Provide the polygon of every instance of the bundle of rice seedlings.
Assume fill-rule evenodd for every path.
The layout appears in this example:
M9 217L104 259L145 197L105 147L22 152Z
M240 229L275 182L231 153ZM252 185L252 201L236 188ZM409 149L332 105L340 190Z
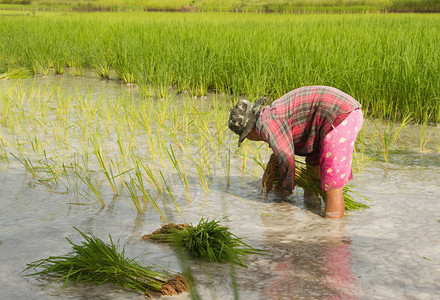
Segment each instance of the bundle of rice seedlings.
M320 178L311 170L306 168L306 164L302 162L295 160L295 184L302 188L310 194L315 195L322 201L324 201L324 193L321 188ZM274 185L278 184L279 180L279 172L278 170L279 164L275 154L272 154L266 167L262 179L262 195L265 195L267 200L267 195L272 189ZM346 210L361 210L369 207L368 205L355 201L353 196L349 193L358 195L369 201L368 199L355 192L349 186L344 186L343 193Z
M199 259L206 259L212 262L228 262L246 267L247 254L261 254L265 251L254 248L247 244L240 238L230 232L229 228L224 226L220 225L218 220L209 220L202 217L196 227L191 224L168 224L151 234L143 236L143 239L151 239L171 243L182 249L192 257Z
M178 274L172 274L167 271L160 272L153 270L149 267L145 267L133 259L126 258L124 255L124 247L120 252L110 236L110 246L98 238L93 236L87 236L75 227L74 228L84 237L85 241L80 245L75 244L67 238L68 242L72 245L73 251L64 256L52 256L46 259L38 260L28 264L28 267L24 271L31 269L41 269L41 270L25 276L44 275L57 278L64 281L64 288L68 281L103 284L106 283L114 283L122 287L144 293L148 297L152 297L152 295L175 295L187 291L188 286L182 275Z

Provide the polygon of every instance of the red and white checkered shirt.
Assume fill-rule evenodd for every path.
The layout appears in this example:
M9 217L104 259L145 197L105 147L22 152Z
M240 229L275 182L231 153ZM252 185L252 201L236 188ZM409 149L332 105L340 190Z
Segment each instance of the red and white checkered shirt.
M360 103L347 94L335 88L324 86L309 86L296 89L286 94L273 102L270 106L266 106L261 112L256 124L256 131L269 145L278 159L279 163L281 189L291 192L295 185L294 181L295 169L295 154L310 157L308 162L319 159L320 143L324 136L343 121L349 113L361 107ZM313 164L320 164L318 160Z

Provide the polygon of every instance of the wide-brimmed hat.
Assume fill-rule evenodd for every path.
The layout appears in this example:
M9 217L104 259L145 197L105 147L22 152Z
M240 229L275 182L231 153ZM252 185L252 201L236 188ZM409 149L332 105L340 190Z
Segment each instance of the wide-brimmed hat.
M228 124L229 129L230 129L239 136L238 147L240 147L242 142L246 137L255 125L259 115L262 105L264 105L266 98L262 97L253 103L245 99L241 99L234 107L231 111Z

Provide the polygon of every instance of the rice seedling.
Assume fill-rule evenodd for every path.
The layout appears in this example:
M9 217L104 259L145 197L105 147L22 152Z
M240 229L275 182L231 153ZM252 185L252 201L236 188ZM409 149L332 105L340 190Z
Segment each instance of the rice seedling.
M70 166L66 166L63 162L62 165L62 172L63 172L66 183L65 185L68 191L74 193L74 194L78 194L80 189L81 183L80 177L75 175L80 171L76 169L78 168L76 164L71 164ZM70 171L72 168L73 172Z
M194 166L195 166L198 175L197 179L202 187L206 195L209 191L209 185L207 181L204 169L202 160L200 155L199 162L198 164L193 158L191 158Z
M86 172L82 175L77 172L75 172L75 173L79 179L83 182L88 189L79 194L85 199L95 200L96 199L99 201L102 207L105 207L105 203L103 199L103 197L100 186L97 179L96 178L92 179L91 176L90 172Z
M145 206L143 206L140 200L141 197L138 195L138 191L137 186L134 179L130 177L130 181L126 182L124 182L125 185L129 194L130 199L138 213L140 213L144 211L145 210Z
M5 140L0 136L1 143L0 144L0 152L1 150L0 158L3 160L7 160L5 161L9 162L9 158L7 152L5 142Z
M137 187L141 191L142 197L145 203L150 203L160 215L162 220L165 222L166 218L157 203L156 200L145 187L143 180L143 176L139 168L139 164L136 164L135 169L135 174L136 178L135 182Z
M150 167L147 163L144 163L142 159L138 156L132 160L135 161L137 172L140 172L140 168L142 168L146 175L146 180L155 187L157 192L161 194L165 193L164 192L164 188L162 183L158 180L157 175Z
M173 202L175 207L180 214L182 212L176 200L173 192L171 188L168 184L164 177L163 173L160 170L159 172L160 174L164 185L165 187L166 194Z
M48 158L45 150L44 152L44 160L40 162L45 173L48 176L45 181L48 182L54 182L56 185L61 184L65 185L64 184L60 177L60 172L56 170L57 165L52 158Z
M229 228L224 226L220 225L218 220L209 220L202 217L197 225L187 224L166 224L156 231L148 235L143 236L143 240L149 239L171 243L177 247L184 250L190 257L207 260L211 262L227 262L247 267L247 255L252 254L264 254L263 250L254 248L246 243L242 239L231 233Z
M165 148L167 154L170 162L171 162L172 166L174 169L178 174L181 181L184 186L185 192L187 199L190 203L192 199L189 188L189 184L185 169L184 168L180 160L177 160L175 156L174 151L171 145L170 144L170 148Z
M78 229L74 227L84 239L81 244L77 244L66 238L72 247L72 251L65 255L61 256L52 256L29 263L23 272L33 269L34 273L26 274L26 276L45 276L48 278L55 278L60 281L63 281L63 287L66 287L69 282L82 282L92 284L102 284L111 283L129 289L143 293L148 297L155 295L176 295L187 290L187 285L185 280L180 274L173 274L168 271L162 270L155 270L151 267L145 267L137 261L126 257L125 254L125 247L120 249L119 240L116 244L109 234L110 244L106 243L97 237L85 234Z
M36 179L39 179L39 176L37 172L37 169L29 158L26 158L23 152L22 148L22 144L17 140L17 144L18 150L21 156L21 159L19 158L11 152L10 154L18 161L22 164L25 169Z
M10 120L10 114L14 107L14 104L11 98L6 93L2 93L1 97L2 103L0 117L0 124L3 126L9 127L8 124L10 124L9 118Z
M223 162L224 168L225 178L226 182L226 186L229 187L230 185L230 175L231 157L231 153L230 144L227 151L225 151L224 158L224 164Z
M73 63L69 65L71 65L70 71L74 76L78 78L83 76L84 74L84 67L81 65L77 65L74 63Z
M113 170L110 164L106 166L103 156L101 147L98 146L100 145L96 145L94 153L98 161L99 165L101 168L101 170L105 176L114 194L114 195L118 195L118 192L116 186L115 178L118 177L113 174Z

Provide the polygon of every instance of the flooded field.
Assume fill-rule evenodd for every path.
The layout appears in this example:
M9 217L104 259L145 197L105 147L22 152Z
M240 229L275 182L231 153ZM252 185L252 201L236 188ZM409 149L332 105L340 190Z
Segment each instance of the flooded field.
M176 203L180 209L170 205L162 210L169 222L190 222L196 224L202 217L222 219L222 223L251 245L269 251L267 256L255 255L249 256L249 268L235 267L239 298L245 299L418 299L435 299L440 289L440 185L440 156L436 148L440 145L435 127L431 127L424 131L431 134L422 152L417 138L402 151L390 149L389 163L376 159L355 162L360 166L351 183L353 190L370 199L370 208L364 211L348 212L343 220L328 220L321 217L321 211L310 211L304 206L302 189L297 189L288 200L280 202L270 194L268 202L261 198L261 169L255 168L249 161L245 171L239 167L244 162L241 156L231 157L229 175L213 167L208 193L199 182L196 169L187 169L188 189L172 168L163 167L164 175L172 188ZM37 180L13 157L0 161L0 289L4 299L144 299L143 295L110 285L73 284L61 290L62 283L35 277L24 277L22 272L28 262L54 255L63 255L71 250L66 237L78 243L81 239L72 226L107 241L109 235L121 241L128 257L136 257L147 265L156 265L180 272L180 265L171 246L139 240L142 236L155 230L162 224L161 215L152 206L139 213L125 191L114 196L109 188L103 188L104 207L97 201L86 202L78 193L66 192L65 188ZM229 265L190 262L201 299L234 299L233 280ZM110 101L122 95L135 94L137 89L95 79L76 79L64 76L24 81L43 86L58 87L62 92L95 94ZM17 82L0 80L0 89L4 92ZM224 140L232 144L231 151L235 151L235 137L228 133ZM400 141L411 135L410 129L401 131ZM0 127L1 136L10 139L10 132ZM170 299L188 299L191 295L185 294ZM267 153L263 151L263 160L267 161Z

